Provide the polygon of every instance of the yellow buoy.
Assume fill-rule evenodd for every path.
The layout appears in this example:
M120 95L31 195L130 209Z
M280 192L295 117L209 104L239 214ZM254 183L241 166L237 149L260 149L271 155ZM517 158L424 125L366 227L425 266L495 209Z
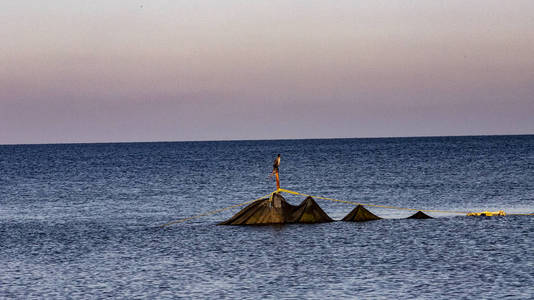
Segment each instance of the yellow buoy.
M506 213L502 210L500 210L496 212L485 211L483 212L471 212L466 215L469 216L506 216Z

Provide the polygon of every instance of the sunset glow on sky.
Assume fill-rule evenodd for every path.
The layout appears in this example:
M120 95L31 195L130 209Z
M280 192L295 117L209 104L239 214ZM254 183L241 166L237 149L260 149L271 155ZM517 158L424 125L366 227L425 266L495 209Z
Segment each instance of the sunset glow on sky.
M0 144L21 143L260 139L500 134L534 134L534 1L216 1L11 1L2 4L0 29Z

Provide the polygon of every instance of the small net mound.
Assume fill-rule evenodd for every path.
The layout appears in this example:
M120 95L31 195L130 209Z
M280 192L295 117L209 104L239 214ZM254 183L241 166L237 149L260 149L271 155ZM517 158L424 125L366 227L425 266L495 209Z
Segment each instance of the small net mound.
M411 216L406 219L430 219L433 217L430 217L430 216L426 214L421 211L418 211L418 212Z
M295 209L291 216L291 222L296 223L314 223L331 222L333 221L320 207L313 198L309 196Z
M261 225L274 224L297 223L314 223L329 222L333 221L319 206L311 197L306 198L299 206L294 206L290 204L278 193L273 195L272 200L268 198L258 200L244 208L227 221L219 223L219 225Z
M381 218L375 215L361 205L357 205L351 212L342 219L342 221L357 222L361 222L381 219Z

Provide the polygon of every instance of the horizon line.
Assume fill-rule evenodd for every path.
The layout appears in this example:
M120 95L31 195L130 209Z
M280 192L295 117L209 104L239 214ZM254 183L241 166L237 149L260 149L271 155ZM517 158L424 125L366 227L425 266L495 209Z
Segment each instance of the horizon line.
M421 138L432 138L455 137L486 137L509 136L527 136L534 135L534 133L518 133L514 134L475 134L443 135L425 135L403 136L380 136L358 137L328 137L306 138L290 138L268 139L217 139L205 140L201 139L197 140L159 140L137 141L110 141L88 142L54 142L32 143L5 143L7 144L0 143L0 146L13 146L36 145L56 145L101 144L123 144L146 143L190 143L213 142L236 142L259 141L277 141L300 140L322 140L335 139L339 140L344 139L398 139Z

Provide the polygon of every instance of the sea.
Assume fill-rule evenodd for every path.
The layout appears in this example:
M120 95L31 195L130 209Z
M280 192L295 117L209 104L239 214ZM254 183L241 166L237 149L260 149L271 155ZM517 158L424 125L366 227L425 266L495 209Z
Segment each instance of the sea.
M534 299L534 215L520 215L534 213L534 135L490 136L236 141L15 145L0 145L0 299L181 299L338 299ZM359 203L441 211L428 213L433 219L405 219L416 211L367 206L368 210L385 219L359 223L339 221L354 208L354 204L318 199L315 200L336 223L253 226L216 226L244 207L235 207L212 214L205 213L250 201L272 192L277 186L269 176L274 158L281 153L280 178L282 188L311 195ZM468 217L457 212L487 211L503 210L509 215L502 217ZM304 196L283 194L290 204L298 205ZM199 217L161 228L163 224L193 216Z

